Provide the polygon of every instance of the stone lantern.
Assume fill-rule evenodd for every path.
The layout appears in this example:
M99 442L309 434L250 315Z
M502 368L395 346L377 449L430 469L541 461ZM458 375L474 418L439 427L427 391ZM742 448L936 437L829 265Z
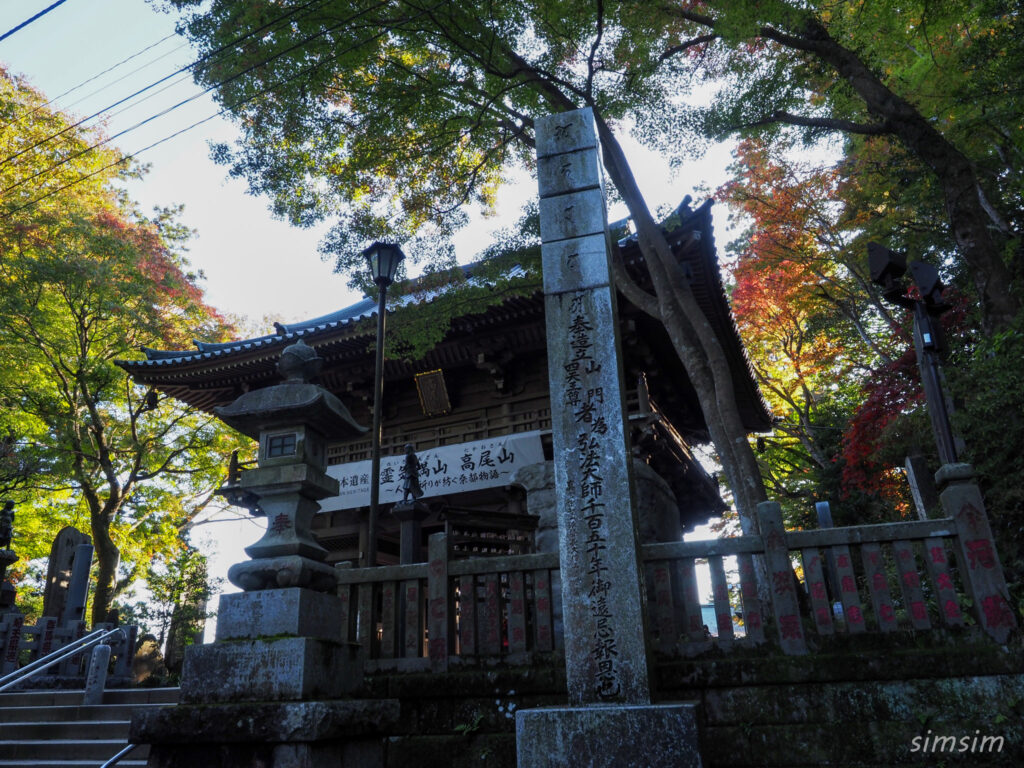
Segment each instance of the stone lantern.
M220 596L215 643L187 648L181 682L181 717L187 720L189 707L277 702L276 716L282 725L305 712L304 703L333 699L351 691L362 678L358 644L348 642L347 627L342 625L344 603L336 594L335 569L323 561L326 553L311 534L311 522L319 507L318 500L338 493L338 482L326 474L326 441L365 434L339 399L325 389L310 382L323 363L314 350L300 341L283 350L278 368L285 381L277 385L245 393L229 405L215 411L224 422L259 441L258 467L240 474L238 489L257 498L268 524L265 536L245 550L252 559L232 566L228 578L244 592ZM146 735L158 753L177 738L184 722L169 716L155 719ZM225 733L208 733L210 741L225 740L237 717L225 715ZM282 743L293 740L286 733L268 732L260 737ZM238 765L256 764L253 757L240 746ZM310 745L294 744L295 755L318 751Z
M361 435L368 430L355 422L344 404L329 391L310 382L323 364L313 349L300 340L283 351L277 368L285 380L278 385L248 392L227 406L215 409L216 415L228 425L259 441L258 466L241 474L238 490L255 495L267 520L266 534L245 550L252 560L231 566L228 576L232 583L246 591L291 587L301 587L323 592L335 591L334 569L322 562L327 554L311 534L311 520L319 509L318 500L338 494L338 481L326 474L326 441Z

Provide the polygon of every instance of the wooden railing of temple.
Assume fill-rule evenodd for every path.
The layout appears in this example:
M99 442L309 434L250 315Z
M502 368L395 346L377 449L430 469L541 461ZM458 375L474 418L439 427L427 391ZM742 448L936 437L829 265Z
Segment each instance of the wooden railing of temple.
M693 655L715 645L732 649L772 640L787 654L809 653L808 637L956 627L968 623L965 610L973 614L973 621L999 643L1017 626L984 510L973 504L962 505L951 518L787 532L783 528L779 504L768 502L758 506L761 535L702 541L647 544L641 549L648 581L649 627L652 648L665 655ZM444 533L430 537L428 563L361 569L338 569L339 592L344 600L349 639L361 643L368 669L443 670L454 664L501 660L514 663L556 650L561 597L556 553L452 560ZM699 561L706 561L710 571L716 635L703 622L696 570ZM736 557L739 584L729 585L724 558ZM755 572L761 568L766 588L759 593Z

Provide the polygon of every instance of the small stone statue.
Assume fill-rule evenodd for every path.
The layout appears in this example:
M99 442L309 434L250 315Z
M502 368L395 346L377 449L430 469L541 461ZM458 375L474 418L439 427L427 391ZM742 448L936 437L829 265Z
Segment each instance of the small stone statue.
M9 549L13 536L14 506L14 502L10 501L6 501L0 511L0 549Z
M413 500L417 500L425 494L420 486L419 481L419 461L412 444L407 444L405 448L406 454L404 468L403 499L403 503L408 502L411 494Z

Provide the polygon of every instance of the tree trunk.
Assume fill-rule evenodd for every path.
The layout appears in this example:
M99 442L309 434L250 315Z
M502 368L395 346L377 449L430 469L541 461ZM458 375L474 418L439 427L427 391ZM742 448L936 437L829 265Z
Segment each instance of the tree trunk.
M638 231L638 240L654 285L662 321L697 393L702 412L732 488L744 533L757 533L756 505L767 498L760 472L740 417L728 361L717 335L699 306L679 266L663 233L649 212L619 144L600 114L595 110L606 169L626 203Z
M981 201L979 180L971 161L928 122L913 105L893 92L865 64L857 54L835 41L816 19L807 23L806 34L795 37L769 29L763 30L764 35L788 47L814 54L832 66L863 100L869 112L883 121L887 130L895 136L936 175L941 185L951 231L959 249L974 278L985 317L992 328L1003 328L1020 310L1020 302L1011 290L1011 274L987 225L990 219Z
M91 618L93 626L106 620L115 595L116 585L116 573L121 553L109 535L110 515L104 507L98 513L94 512L90 515L92 536L95 549L97 565L97 577L91 612Z

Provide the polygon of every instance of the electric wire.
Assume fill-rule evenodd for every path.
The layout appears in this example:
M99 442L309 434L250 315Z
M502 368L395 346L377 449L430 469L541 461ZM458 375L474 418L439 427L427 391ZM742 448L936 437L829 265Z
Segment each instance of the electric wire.
M179 108L200 98L208 93L241 77L248 73L304 46L311 41L346 25L373 8L369 8L358 12L339 23L310 35L296 43L264 60L255 63L223 80L213 84L201 91L138 122L75 153L71 154L57 162L30 175L0 190L0 195L5 194L80 157L97 148L105 145ZM380 7L383 2L374 7Z
M61 110L68 110L72 107L91 97L101 93L111 87L121 82L148 67L168 57L187 46L187 43L181 43L180 45L161 55L134 69L115 80L85 95L70 103L60 107Z
M74 92L154 48L171 38L177 35L173 32L111 66L52 98L43 104L37 106L28 112L3 125L3 128L19 123L66 96ZM132 75L149 65L145 64L127 73ZM172 50L176 51L187 44L183 44ZM110 82L106 87L115 84Z
M139 155L228 112L239 108L255 100L267 95L274 90L312 72L317 68L338 58L343 55L385 35L388 31L384 30L349 47L336 52L325 60L317 62L274 84L266 87L257 93L233 104L228 105L216 112L150 144L102 167L52 190L43 195L15 208L0 216L0 220L8 218L58 193L85 181L116 166L125 164ZM330 31L350 22L370 9L366 9L324 32ZM380 7L381 3L375 7Z
M286 20L310 6L323 4L328 0L308 0L310 1L294 8L287 13L244 34L208 53L191 63L98 111L29 146L24 148L0 161L0 167L39 146L68 132L149 90L177 75L191 70L241 42Z
M12 35L21 29L27 26L40 18L64 3L67 0L57 0L57 1L28 19L0 35L0 41L1 41Z

